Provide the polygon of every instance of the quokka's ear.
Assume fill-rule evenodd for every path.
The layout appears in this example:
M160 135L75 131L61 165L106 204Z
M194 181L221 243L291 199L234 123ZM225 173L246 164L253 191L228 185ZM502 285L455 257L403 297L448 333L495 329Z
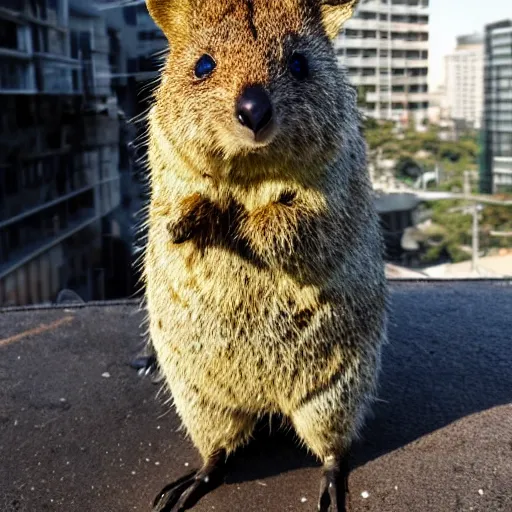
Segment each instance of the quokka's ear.
M170 42L174 43L178 41L182 41L187 39L190 29L189 22L191 15L194 0L146 0L148 10L153 19L162 30Z
M347 20L351 18L360 0L319 0L320 4L323 22L326 32L329 38L334 39L339 33L342 27Z

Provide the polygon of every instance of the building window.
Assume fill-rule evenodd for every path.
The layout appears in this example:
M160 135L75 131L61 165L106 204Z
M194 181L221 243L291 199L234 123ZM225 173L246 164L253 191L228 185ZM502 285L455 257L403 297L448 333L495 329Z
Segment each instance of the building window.
M4 90L23 91L21 90L31 89L28 78L28 67L26 63L13 59L4 58L0 60L0 89Z
M136 58L131 58L127 59L127 72L130 73L136 73L138 70L138 62Z
M137 24L137 10L136 6L128 6L123 8L123 16L125 21L127 25L134 26L138 25Z
M5 20L0 20L0 47L5 48L17 50L18 48L18 24Z
M367 30L363 31L363 39L375 39L377 36L377 31L376 31Z
M359 16L357 16L361 19L368 20L375 20L377 17L377 13L373 12L364 11L360 11Z
M47 18L46 0L29 0L30 13L34 17L39 19L46 20Z

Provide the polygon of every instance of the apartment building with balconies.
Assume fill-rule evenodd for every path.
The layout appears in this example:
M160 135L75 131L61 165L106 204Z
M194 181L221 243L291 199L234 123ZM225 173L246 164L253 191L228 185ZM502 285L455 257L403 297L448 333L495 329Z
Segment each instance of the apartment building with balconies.
M347 22L336 43L340 64L346 68L350 80L357 89L360 104L366 114L377 119L386 119L407 122L412 118L419 123L427 119L429 106L428 74L429 20L429 0L361 0L354 17Z
M111 214L120 204L119 167L119 131L118 110L111 88L108 35L106 24L97 11L80 0L1 0L0 5L0 305L20 305L53 301L62 288L72 288L86 299L104 298L106 284L115 264L106 265L105 252L109 250L105 240L116 233L116 224Z

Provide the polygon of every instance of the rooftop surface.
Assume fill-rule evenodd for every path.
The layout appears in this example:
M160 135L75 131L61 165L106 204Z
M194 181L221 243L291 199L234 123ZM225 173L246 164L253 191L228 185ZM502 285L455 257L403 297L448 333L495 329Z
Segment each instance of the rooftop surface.
M479 258L476 271L473 271L471 261L466 261L458 263L432 266L424 270L425 274L433 278L450 278L477 277L479 276L492 278L512 276L512 252L503 256L497 255Z
M161 488L198 464L198 455L178 429L179 423L163 392L157 397L158 387L139 377L127 364L141 347L140 323L142 316L135 303L89 305L81 308L41 309L0 312L0 512L106 512L151 511L150 503ZM355 447L351 465L349 511L354 512L506 512L512 511L512 284L505 282L451 283L393 283L390 343L385 349L379 402L361 443ZM316 461L296 446L293 436L277 429L270 437L263 426L250 446L233 458L226 485L204 498L194 509L200 512L214 511L274 512L315 510L320 475Z

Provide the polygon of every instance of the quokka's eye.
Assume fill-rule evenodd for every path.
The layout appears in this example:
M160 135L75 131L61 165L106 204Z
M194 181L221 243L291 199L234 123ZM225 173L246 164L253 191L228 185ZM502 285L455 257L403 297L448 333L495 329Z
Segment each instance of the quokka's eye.
M301 80L308 78L309 74L309 63L307 57L300 53L293 53L289 61L289 69L291 73L296 79Z
M216 67L216 63L214 59L208 54L204 54L197 62L195 68L195 75L197 79L203 79L209 76L214 71Z

